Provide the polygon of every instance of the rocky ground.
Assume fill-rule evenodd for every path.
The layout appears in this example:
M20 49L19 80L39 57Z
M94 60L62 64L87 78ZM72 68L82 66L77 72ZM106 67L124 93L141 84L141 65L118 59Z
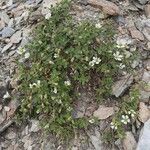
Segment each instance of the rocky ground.
M126 132L126 136L124 140L117 140L113 146L109 146L102 143L101 133L107 126L107 118L113 115L115 108L114 104L109 104L109 108L101 104L96 111L97 106L93 103L91 103L91 97L84 93L77 104L77 117L81 117L85 115L93 115L99 118L101 121L99 125L95 127L91 127L88 131L84 131L68 145L64 145L51 135L45 136L39 126L39 122L36 120L31 120L26 124L19 126L14 123L14 116L19 104L19 96L17 93L17 79L16 75L17 69L16 60L18 55L17 52L18 48L26 45L31 38L30 34L37 24L42 20L50 17L50 12L48 8L61 0L0 0L0 76L0 150L56 150L64 150L68 149L75 150L110 150L114 149L125 150L150 150L150 102L149 104L150 97L150 4L149 0L112 0L108 1L102 0L84 0L74 1L72 9L72 14L78 21L86 19L94 20L95 22L100 23L105 19L110 17L114 19L117 24L117 28L119 32L116 38L117 42L122 44L127 43L130 47L131 52L137 49L139 50L141 55L140 59L135 59L131 65L134 70L136 75L129 75L127 74L120 78L113 86L113 93L117 98L124 93L133 82L142 83L144 82L149 84L149 86L144 87L140 85L140 100L138 116L138 130L133 130ZM127 55L131 54L129 51Z

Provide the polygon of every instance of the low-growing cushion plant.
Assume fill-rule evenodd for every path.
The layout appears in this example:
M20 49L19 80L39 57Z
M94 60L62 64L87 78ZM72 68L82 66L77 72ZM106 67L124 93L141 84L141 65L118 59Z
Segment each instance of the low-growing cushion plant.
M96 25L93 22L87 21L76 23L75 22L70 14L70 2L64 1L50 10L52 13L50 19L43 22L39 25L33 35L32 41L24 48L19 49L18 53L21 55L19 66L19 74L21 83L19 87L21 103L21 107L18 114L21 119L35 118L39 119L43 128L56 134L65 137L67 137L72 134L74 129L82 128L88 126L88 118L82 118L78 119L73 116L74 109L74 103L78 98L79 94L77 89L84 86L90 87L97 97L97 100L111 96L111 86L118 73L119 68L123 69L126 68L128 62L124 55L124 50L115 44L114 37L113 22L109 21L104 22L101 27L100 23Z

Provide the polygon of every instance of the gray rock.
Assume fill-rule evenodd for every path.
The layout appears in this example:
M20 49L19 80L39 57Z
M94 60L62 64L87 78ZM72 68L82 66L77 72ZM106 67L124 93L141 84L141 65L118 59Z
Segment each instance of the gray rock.
M143 5L147 3L149 0L138 0L140 4L144 4Z
M8 50L8 49L12 47L12 43L8 43L6 46L5 45L1 52L2 53L3 53Z
M136 150L150 150L150 118L148 121L144 123L144 126L140 133L140 135L137 148Z
M39 121L37 120L31 120L32 124L30 130L32 132L36 132L40 130L39 123Z
M44 0L36 0L36 5L42 2Z
M144 81L146 83L150 83L150 71L145 70L142 77L142 81Z
M6 118L6 113L2 112L0 114L0 124L2 124Z
M10 37L14 34L15 30L13 28L9 27L4 27L2 31L1 30L2 38L5 38Z
M22 38L21 35L22 35L22 31L18 31L16 32L12 35L10 39L11 41L11 43L15 43L16 44L20 42Z
M16 137L16 133L12 131L8 131L8 133L4 136L8 139L14 139Z
M87 133L89 137L91 140L93 147L94 145L95 150L103 150L103 147L100 134L96 129L95 131L95 135L91 134L92 133Z
M116 82L114 84L112 88L112 94L116 96L117 97L121 96L125 91L129 86L130 88L131 83L132 85L133 80L133 76L129 74L127 74L127 75L123 77L123 78Z
M145 27L143 31L143 33L149 42L150 40L150 27Z
M136 27L142 32L147 39L148 40L150 41L150 19L138 19L135 23Z
M147 91L143 89L141 89L140 92L140 100L144 102L148 102L150 97L150 91Z
M2 30L5 26L5 22L2 20L0 20L0 30Z
M24 143L24 148L27 150L28 150L28 149L33 143L32 139L31 139L30 135L27 135L22 138L22 142Z
M132 132L127 132L124 134L126 134L125 138L123 140L123 146L124 150L135 150L137 145L137 144L133 135Z
M114 114L114 108L112 107L107 107L103 105L100 105L98 109L95 111L94 112L93 116L98 118L99 119L106 119Z
M134 60L132 64L131 65L131 66L133 69L137 67L139 65L140 61L141 60Z
M150 111L147 105L144 104L146 103L140 102L139 107L139 114L138 112L139 115L138 116L140 121L144 123L150 118Z
M2 12L1 14L0 12L0 16L1 20L3 20L7 25L9 23L10 19L8 15L4 12Z
M144 8L146 16L148 17L146 18L150 18L150 4L147 4Z

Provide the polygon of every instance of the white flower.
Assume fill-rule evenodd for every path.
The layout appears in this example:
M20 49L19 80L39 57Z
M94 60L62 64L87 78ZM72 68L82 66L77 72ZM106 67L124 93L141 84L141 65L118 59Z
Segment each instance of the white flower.
M97 61L97 57L93 57L93 62L95 63Z
M57 92L57 88L55 87L53 91L56 95Z
M69 81L65 81L64 84L68 86L72 85L70 84L72 83L68 80Z
M99 64L101 61L100 57L99 59L98 57L95 63L95 64Z
M117 130L118 128L116 123L112 122L111 121L110 126L112 129Z
M92 125L95 121L95 119L90 119L89 121Z
M125 68L125 65L121 63L119 65L120 70L121 69Z
M32 86L37 86L37 84L35 83L33 83Z
M125 48L126 46L127 45L117 44L116 47L119 48Z
M97 23L96 25L95 23L95 27L99 29L100 27L101 29L102 25L101 23Z
M36 86L39 87L40 87L41 83L40 79L39 81L38 79L37 82Z
M53 61L49 61L49 64L54 64L54 62Z
M35 85L35 87L39 88L40 86L41 81L39 80L37 80L37 83L29 84L29 87L32 89Z
M130 120L128 115L122 115L122 117L121 122L126 125L128 123L130 123Z
M95 62L94 61L90 61L89 64L91 67L94 66Z
M25 59L28 59L30 57L30 53L29 52L25 53L25 57L24 55Z
M135 117L136 113L134 110L130 110L129 112L128 110L128 114L133 118Z
M51 13L49 13L45 15L45 19L48 20L50 19L51 15Z
M9 93L7 91L6 93L3 97L3 99L7 99L11 97Z
M60 57L59 56L56 52L54 55L54 58Z
M62 104L62 102L60 98L59 100L57 100L58 105L59 104Z
M29 86L32 90L33 87L33 84L29 84Z
M74 56L72 59L71 57L71 62L75 61L74 60Z
M71 111L72 109L73 108L69 107L68 106L67 111Z
M93 57L93 61L95 64L99 64L101 61L101 59L96 57Z
M88 61L88 57L86 55L85 60Z
M89 62L90 67L91 66L95 66L93 65L98 64L101 62L101 59L96 57L93 57L93 60Z
M123 57L124 56L119 54L121 53L118 51L117 52L113 54L113 55L115 59L116 60L121 61Z
M25 48L20 47L19 49L18 47L17 53L21 55L26 52Z

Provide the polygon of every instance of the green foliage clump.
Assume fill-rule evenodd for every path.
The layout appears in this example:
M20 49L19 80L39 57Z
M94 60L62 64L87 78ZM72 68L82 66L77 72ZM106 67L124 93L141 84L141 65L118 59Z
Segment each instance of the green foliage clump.
M74 102L78 97L77 89L82 86L90 86L97 95L102 97L109 96L111 92L111 86L115 77L118 73L120 62L125 62L124 54L121 48L117 48L113 38L115 33L112 25L110 21L103 24L102 28L97 28L94 23L88 22L88 21L77 24L75 24L69 12L70 10L70 4L65 1L51 9L52 15L50 19L45 21L38 26L34 34L34 37L30 44L26 47L29 51L24 63L19 64L19 72L21 83L19 89L21 93L21 106L19 116L23 119L34 117L40 119L42 126L47 130L57 134L58 135L68 136L72 133L73 129L86 127L88 123L87 118L75 119L73 114L74 106ZM25 50L22 50L23 57ZM114 55L115 53L118 57Z
M111 124L110 124L112 129L105 132L103 138L104 136L104 138L106 142L110 141L109 142L116 139L121 139L125 137L125 133L127 126L128 125L132 126L135 122L137 118L137 116L139 100L140 95L139 94L139 86L135 86L130 89L130 93L122 98L122 101L120 105L121 105L119 110L113 118Z

